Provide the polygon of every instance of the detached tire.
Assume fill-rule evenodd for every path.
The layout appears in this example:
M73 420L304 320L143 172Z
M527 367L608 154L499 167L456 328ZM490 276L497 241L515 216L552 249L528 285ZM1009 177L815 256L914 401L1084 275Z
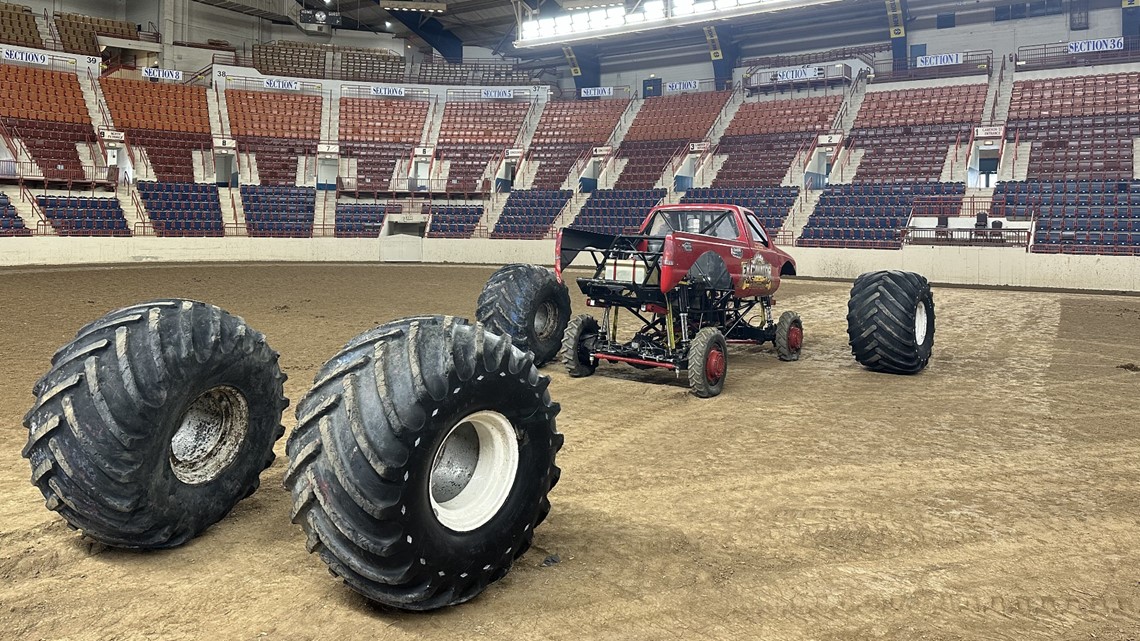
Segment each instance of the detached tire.
M871 370L899 374L914 374L924 369L928 363L934 342L935 324L934 303L930 286L926 278L916 273L899 271L879 271L862 274L855 282L851 291L847 316L849 340L853 354L859 363Z
M491 276L478 298L476 318L491 331L508 336L516 347L534 353L536 365L541 366L556 357L561 347L571 310L570 296L566 286L558 281L552 270L530 264L511 264L500 269Z
M278 368L278 357L262 335L214 305L184 300L162 300L120 309L82 328L73 341L54 354L51 369L35 385L36 404L23 420L30 433L23 455L32 463L32 481L44 495L47 507L60 513L72 526L106 545L127 548L167 548L182 544L224 517L237 502L255 492L261 472L274 461L273 444L283 433L280 417L288 402L282 394L285 377Z
M283 481L293 496L292 520L306 532L308 545L350 588L383 605L406 610L428 610L465 602L508 573L513 561L530 547L534 529L550 511L547 495L560 476L554 459L564 440L554 425L559 408L546 392L550 378L538 375L530 354L513 347L508 339L459 318L435 316L397 320L358 336L322 368L297 410L298 426L286 444L291 463Z
M691 392L698 397L707 398L719 395L722 391L727 374L727 343L722 333L716 328L707 327L700 330L690 343L688 355L688 376Z
M570 376L574 378L586 377L594 374L598 364L597 359L593 355L592 342L598 335L600 330L598 321L589 315L585 314L574 317L569 321L564 336L562 348L562 362L566 367Z
M802 320L796 312L786 311L779 318L775 332L774 343L779 361L795 361L799 360L802 348L803 336Z

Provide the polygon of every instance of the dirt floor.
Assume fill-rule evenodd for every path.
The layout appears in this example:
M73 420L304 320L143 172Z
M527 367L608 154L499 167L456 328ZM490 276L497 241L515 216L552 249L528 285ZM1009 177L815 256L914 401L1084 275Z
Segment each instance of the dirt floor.
M168 295L207 300L240 315L267 335L289 376L285 393L296 403L323 361L352 336L386 320L427 311L469 316L489 269L442 267L259 266L0 271L0 639L593 639L1140 639L1140 371L1140 332L1140 298L1066 294L937 289L937 345L929 370L913 378L864 372L850 357L845 335L846 283L786 282L779 307L801 312L806 330L804 360L781 364L768 347L732 349L726 390L718 399L698 400L670 375L604 365L593 378L570 380L559 367L547 367L566 440L551 516L509 576L467 605L424 615L396 614L373 607L331 577L288 518L290 498L282 487L284 439L259 491L201 537L179 549L154 553L123 552L88 543L45 508L20 451L27 437L21 419L33 400L30 390L51 356L81 325L119 306ZM542 567L554 553L562 562Z

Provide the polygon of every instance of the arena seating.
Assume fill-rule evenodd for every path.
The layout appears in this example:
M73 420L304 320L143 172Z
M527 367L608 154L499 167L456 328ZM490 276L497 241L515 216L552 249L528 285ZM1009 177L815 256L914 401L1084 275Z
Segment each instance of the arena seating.
M640 227L652 207L660 203L667 193L666 189L649 189L637 190L616 189L594 191L570 227L603 233L617 234L627 231L635 231Z
M137 187L156 234L163 237L178 236L224 236L224 227L218 191L214 185L188 183L138 182Z
M44 45L33 13L29 7L25 6L0 2L0 43L9 44L32 48L43 49Z
M506 149L515 144L530 105L528 101L502 100L482 101L447 101L444 111L437 150L441 159L451 161L446 188L448 193L479 193L487 190L488 185L483 183L483 177L489 161L502 155Z
M17 213L6 194L0 194L0 237L25 236L30 236L33 232L26 227L23 220Z
M69 13L54 13L54 19L64 51L72 53L99 57L101 53L97 35L104 35L116 38L135 40L139 39L136 25L129 22Z
M1042 253L1132 254L1140 254L1140 182L1105 180L1000 182L994 192L991 214L1017 220L1037 220L1032 251Z
M715 153L729 156L713 181L713 187L748 187L760 185L777 185L782 181L799 150L809 146L816 134L829 132L843 99L842 95L790 100L767 100L742 104L719 142Z
M83 180L83 171L76 143L97 145L94 132L78 80L75 74L15 65L0 64L0 82L5 88L0 103L0 117L11 136L20 139L47 179L54 180Z
M1075 180L1093 178L1113 180L1131 180L1133 175L1133 138L1140 136L1140 102L1135 98L1140 89L1140 72L1020 81L1014 83L1007 127L1008 140L1033 141L1027 176L1031 180Z
M335 236L339 238L378 238L382 230L385 217L390 213L399 214L402 210L402 206L398 204L376 204L338 203L336 207L335 220Z
M291 77L322 78L326 77L326 47L307 43L287 41L281 41L267 44L255 44L252 48L254 66L259 72L268 75Z
M100 82L113 120L118 130L126 133L129 145L145 148L158 182L194 183L192 150L200 150L212 154L212 141L205 88L171 83L154 83L130 79L104 78Z
M702 92L646 98L618 151L618 157L629 160L615 185L615 189L653 189L657 183L670 159L687 149L690 142L704 140L732 92Z
M271 186L255 186L245 185L240 188L248 236L257 237L311 237L313 228L316 196L315 190L310 188Z
M799 187L742 187L732 188L712 187L712 188L691 188L682 199L682 203L716 203L733 204L751 209L768 232L774 236L783 226L785 220L799 193Z
M575 161L594 147L604 145L612 134L622 114L629 105L629 100L560 100L547 102L540 119L529 152L531 160L539 163L536 170L532 189L557 189L561 187Z
M473 64L453 64L440 60L421 62L415 82L425 84L448 85L479 85L483 86L504 85L524 86L532 84L532 78L512 64L479 63Z
M433 238L470 238L484 213L484 206L431 206L430 211L430 224L427 236Z
M861 107L848 142L865 151L854 178L855 182L912 184L936 182L940 180L949 149L957 141L968 143L972 128L980 123L988 88L984 83L933 88L896 90L868 93Z
M321 129L322 98L318 96L239 90L227 90L226 95L231 131L238 144L239 152L255 153L261 185L291 186L296 184L299 156L314 156Z
M357 176L356 191L373 192L388 191L398 158L410 158L413 148L421 139L430 105L428 101L378 98L340 98L340 150L342 158L357 158Z
M900 249L902 244L899 231L906 226L917 198L960 198L965 192L965 186L960 183L905 184L856 184L831 186L825 190L801 237L796 242L797 246L887 249Z
M389 82L396 83L404 81L405 75L405 59L384 50L345 48L341 50L340 77L343 80L361 82Z
M503 211L491 233L491 238L541 239L547 236L556 217L572 196L573 192L569 190L518 190L510 193Z
M119 201L115 198L62 197L53 196L37 196L36 201L59 236L129 236L130 232Z

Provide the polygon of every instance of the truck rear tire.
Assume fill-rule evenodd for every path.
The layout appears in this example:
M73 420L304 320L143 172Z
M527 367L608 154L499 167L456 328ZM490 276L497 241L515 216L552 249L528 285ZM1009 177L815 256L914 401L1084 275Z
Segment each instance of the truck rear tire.
M570 376L574 378L586 377L591 375L595 372L598 362L586 341L597 336L600 330L598 321L589 315L584 314L575 317L570 320L565 331L562 348L562 360L567 369Z
M690 343L688 354L688 377L692 394L703 399L719 395L723 389L728 367L727 352L727 343L722 333L717 328L705 327L700 330Z
M849 340L853 355L860 364L874 371L899 374L912 374L920 372L927 366L933 347L935 328L935 312L931 288L926 278L916 273L900 271L879 271L864 274L857 278L852 287L847 316Z
M780 361L795 361L799 360L802 348L803 334L802 320L796 312L786 311L779 318L775 331L774 344Z
M536 365L540 366L555 358L562 346L563 337L571 312L569 292L565 284L559 282L551 269L527 264L510 264L496 271L484 286L477 303L476 319L492 331L509 337L515 346L534 353Z
M534 529L550 511L547 495L560 476L554 459L564 440L554 425L559 406L551 401L547 388L550 378L537 374L532 355L514 347L508 338L454 317L428 316L393 321L357 337L320 369L313 386L296 409L298 424L286 447L291 462L283 480L293 497L292 520L307 533L307 544L349 587L375 602L405 610L430 610L467 601L507 574L514 560L530 546Z
M127 548L167 548L181 545L224 517L238 501L252 494L259 485L259 474L274 461L273 444L283 433L280 417L289 401L282 396L285 378L278 365L278 354L267 345L264 336L216 306L187 300L161 300L119 309L80 329L75 339L53 355L52 367L34 386L37 402L23 420L30 434L23 453L32 465L32 481L45 496L47 507L60 513L70 525L105 545Z

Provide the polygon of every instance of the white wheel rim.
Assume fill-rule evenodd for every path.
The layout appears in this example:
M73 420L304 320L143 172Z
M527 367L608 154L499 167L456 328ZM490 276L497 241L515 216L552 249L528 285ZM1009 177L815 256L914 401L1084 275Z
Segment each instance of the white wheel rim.
M497 514L506 501L515 482L519 461L518 441L513 425L504 415L493 411L479 411L459 420L443 440L436 454L429 481L429 494L432 510L441 525L456 532L468 532L483 526Z
M919 300L915 314L915 323L914 327L916 344L921 346L925 342L927 331L927 314L924 302Z
M171 440L170 466L176 478L185 484L198 485L212 481L236 459L249 430L249 415L248 402L242 393L230 386L218 386L203 393L194 400L183 414L180 425Z

